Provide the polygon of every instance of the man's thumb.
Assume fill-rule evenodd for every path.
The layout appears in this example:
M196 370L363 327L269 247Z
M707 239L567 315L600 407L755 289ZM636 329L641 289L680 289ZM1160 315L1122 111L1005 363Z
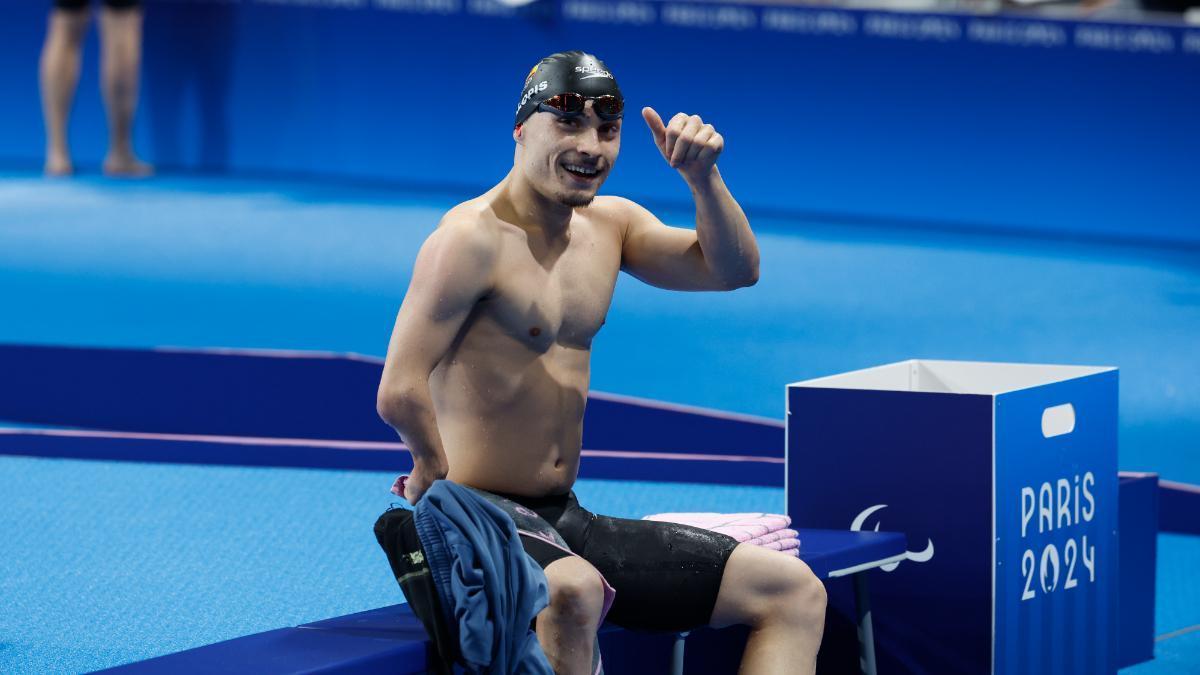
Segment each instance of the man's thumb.
M666 128L659 114L652 107L643 107L642 114L654 138L656 143L661 149L664 145Z

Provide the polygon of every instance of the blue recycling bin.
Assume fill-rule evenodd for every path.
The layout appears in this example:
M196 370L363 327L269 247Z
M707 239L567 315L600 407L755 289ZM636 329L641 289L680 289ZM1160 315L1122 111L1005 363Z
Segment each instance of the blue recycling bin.
M799 527L902 531L908 535L908 558L870 577L879 672L976 673L1110 673L1116 671L1118 370L1102 367L912 360L788 385L787 390L787 508Z

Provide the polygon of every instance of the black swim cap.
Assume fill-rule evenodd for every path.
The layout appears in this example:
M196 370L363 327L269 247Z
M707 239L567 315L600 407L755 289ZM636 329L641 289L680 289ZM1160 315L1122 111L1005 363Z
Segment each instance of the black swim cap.
M553 54L544 58L531 70L526 78L517 109L514 126L518 126L537 110L539 104L556 95L566 93L576 93L588 97L611 95L623 99L615 79L604 63L594 56L580 51L567 51Z

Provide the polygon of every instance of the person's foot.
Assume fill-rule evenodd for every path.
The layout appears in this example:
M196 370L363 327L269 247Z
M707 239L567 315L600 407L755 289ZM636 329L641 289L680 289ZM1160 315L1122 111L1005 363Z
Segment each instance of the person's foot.
M47 177L61 177L73 175L73 166L69 156L61 152L49 152L44 165L44 172Z
M125 178L141 178L153 175L154 171L153 166L141 161L135 156L131 154L108 154L103 163L103 171L106 176Z

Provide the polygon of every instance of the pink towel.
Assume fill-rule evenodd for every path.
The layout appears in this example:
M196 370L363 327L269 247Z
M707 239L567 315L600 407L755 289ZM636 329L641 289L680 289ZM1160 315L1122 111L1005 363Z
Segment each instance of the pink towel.
M801 543L798 538L788 538L779 540L761 545L762 548L776 551L799 558Z
M772 532L760 537L756 537L747 541L746 543L762 546L782 540L798 538L799 533L795 530L789 529L784 529Z
M759 513L743 513L727 514L702 512L700 513L665 513L646 516L645 520L680 523L727 534L740 542L748 543L784 553L799 558L800 541L796 530L787 529L791 521L787 515Z
M800 540L797 538L788 538L763 544L760 546L774 550L781 551L787 551L798 550L800 546Z
M704 512L702 513L665 513L646 516L646 520L684 524L702 528L728 535L740 542L753 542L756 538L768 542L773 540L767 538L773 533L785 530L792 523L787 515L760 513L743 513L725 514Z

